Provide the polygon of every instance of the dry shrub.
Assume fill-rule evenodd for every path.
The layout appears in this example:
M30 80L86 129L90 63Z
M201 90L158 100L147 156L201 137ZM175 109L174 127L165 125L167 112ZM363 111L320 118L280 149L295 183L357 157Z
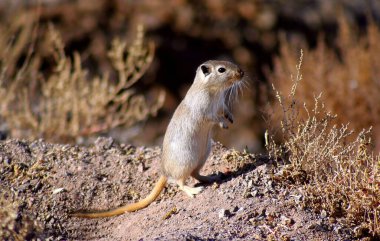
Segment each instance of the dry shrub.
M336 123L349 123L353 129L359 130L373 126L373 132L375 136L380 136L380 62L380 32L378 27L370 20L366 33L361 38L353 26L349 24L348 20L341 15L339 18L339 29L336 41L336 49L328 48L321 37L315 49L307 49L305 52L305 64L302 70L305 81L297 87L297 93L298 99L309 107L314 105L315 95L322 92L321 100L324 104L327 110L337 114L335 119ZM282 92L288 92L291 87L286 80L297 62L297 48L286 41L282 38L281 45L280 56L275 59L274 70L272 73L268 73L269 80L276 85L276 88ZM380 139L375 139L376 149L380 151Z
M98 53L96 57L100 69L105 68L103 59L106 55L106 48L97 46L106 46L110 35L126 28L130 29L138 23L143 23L149 32L154 33L158 46L173 45L173 50L178 50L182 48L178 41L185 41L190 45L194 39L206 41L215 45L223 45L226 50L231 53L236 61L245 66L255 67L257 63L262 63L266 51L274 51L278 42L275 30L279 29L287 29L293 32L306 31L310 34L316 30L320 30L329 26L335 21L337 8L348 9L347 13L353 18L364 14L369 7L375 12L380 8L375 4L370 4L366 1L337 1L333 4L322 1L315 1L311 3L307 1L257 1L237 0L233 1L219 0L191 1L178 0L160 1L141 0L137 1L123 0L95 0L52 0L48 1L17 1L10 10L9 4L0 2L0 17L12 15L16 6L24 7L27 12L35 11L36 7L40 9L41 17L44 21L53 21L59 30L65 33L65 43L82 40L86 43L85 50ZM210 50L209 55L215 55L211 48L206 48ZM97 31L103 27L108 31Z
M330 113L323 102L323 95L318 95L313 98L314 103L310 109L303 101L298 99L298 89L302 76L300 72L302 61L302 51L296 75L292 76L292 81L287 95L273 87L277 101L275 107L281 118L281 128L278 130L283 137L282 144L276 144L273 137L275 132L272 131L266 135L266 146L271 156L277 160L281 160L287 162L275 176L276 180L298 183L304 187L305 195L305 204L319 212L324 210L331 216L339 218L342 223L350 227L354 227L354 234L359 237L365 235L365 229L373 236L380 236L380 156L373 155L370 134L370 130L364 130L356 135L348 124L335 124L335 120L339 117Z
M255 42L259 41L269 48L273 48L275 44L275 35L267 30L272 29L276 21L275 9L274 4L241 0L231 2L222 0L192 1L182 1L172 0L164 2L144 0L136 1L120 0L114 1L102 0L94 1L90 0L72 1L54 1L50 4L43 4L40 8L42 18L55 21L58 29L68 33L65 39L69 41L75 39L83 39L91 35L87 48L96 49L99 58L105 57L105 49L96 47L99 42L106 46L107 37L96 29L106 24L107 32L118 32L126 26L130 28L141 22L151 31L160 31L170 25L170 30L177 34L206 40L219 39L227 48L232 50L235 58L241 63L251 64L253 56L243 45L245 39ZM156 35L158 45L174 44L175 34L173 34L171 39ZM36 6L32 5L27 11L34 11ZM265 31L263 35L254 33L261 30ZM75 31L71 30L74 25L78 27ZM241 30L240 25L245 29L246 33Z
M158 97L149 101L142 95L137 93L133 86L147 70L153 60L154 47L152 42L144 44L144 33L142 27L138 27L137 36L128 49L125 43L117 39L113 40L109 55L111 62L116 71L117 80L112 79L108 73L101 76L90 77L87 70L82 65L80 53L74 53L72 57L67 56L64 50L64 45L60 34L50 25L46 34L46 38L42 40L54 62L54 68L51 72L46 71L42 73L40 68L42 59L39 52L33 53L34 41L29 38L38 30L38 26L26 22L0 37L0 46L6 46L0 53L0 93L2 97L0 101L1 116L6 122L13 137L23 136L42 137L52 140L69 141L81 136L87 136L119 126L128 127L152 115L156 115L158 109L162 106L164 97L163 92L159 93ZM28 54L23 58L17 53L29 48ZM23 60L21 66L17 66L16 60L20 61Z

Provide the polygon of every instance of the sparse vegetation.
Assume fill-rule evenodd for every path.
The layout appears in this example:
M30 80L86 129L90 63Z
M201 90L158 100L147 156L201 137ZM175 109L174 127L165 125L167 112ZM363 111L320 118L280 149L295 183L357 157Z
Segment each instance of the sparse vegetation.
M109 139L98 139L93 147L81 147L48 142L66 142L108 131L118 126L129 127L156 114L163 104L164 92L152 95L136 84L151 65L153 70L147 81L161 79L155 88L181 92L184 86L177 78L194 71L187 68L202 58L226 55L244 67L254 80L262 78L261 67L269 63L279 43L280 55L274 59L273 71L265 73L273 88L273 108L268 117L268 130L265 141L268 154L256 155L247 151L227 150L218 145L207 173L224 172L220 176L225 179L206 188L198 201L185 199L171 187L162 195L162 199L150 208L142 211L142 216L149 216L156 206L162 211L159 220L164 219L167 226L174 225L181 231L188 217L213 226L213 230L200 231L198 222L191 229L205 236L187 236L191 239L215 239L226 230L232 238L266 240L302 238L291 236L300 230L304 236L317 231L309 226L332 221L326 236L360 239L366 237L375 240L380 236L380 112L380 29L370 17L364 29L357 27L352 20L362 16L363 10L345 12L350 17L337 17L337 35L334 43L327 43L335 25L337 5L317 0L312 8L302 1L281 3L240 0L232 3L220 0L200 1L168 1L165 5L147 1L88 1L54 1L50 4L40 3L12 12L2 5L0 16L0 139L3 130L10 131L9 140L0 142L0 240L104 238L114 239L110 225L132 225L127 229L119 228L127 236L130 229L144 227L132 237L140 236L148 225L160 234L162 227L154 217L144 221L135 213L111 222L91 222L68 219L67 213L80 207L105 208L137 200L147 194L159 172L159 148L138 148ZM259 123L252 124L252 119L257 117L256 108L241 104L249 124L234 124L247 133L256 128L262 130ZM155 48L152 42L146 41L143 27L139 25L132 41L127 43L122 39L131 39L134 27L143 21L160 50L161 59L152 65ZM254 86L248 98L256 106L265 99L266 92ZM234 206L222 208L223 220L214 219L215 209L234 202ZM299 47L290 40L298 40L304 50L299 58ZM178 101L172 96L169 104L174 108ZM330 31L316 40L317 32ZM305 212L298 207L305 207L318 213ZM176 61L179 56L187 56L186 61ZM354 4L344 0L343 8ZM305 39L316 46L308 48ZM243 137L231 134L233 141ZM278 35L276 31L285 31L287 35ZM295 65L296 72L288 82ZM13 138L33 139L19 141ZM81 224L86 230L77 229ZM292 217L296 213L303 217Z
M297 66L297 73L293 75L288 94L286 94L274 87L275 94L277 99L275 112L280 113L280 120L275 118L269 120L281 123L280 133L283 139L282 144L276 144L273 137L275 131L270 131L271 135L267 135L266 145L271 157L286 163L274 177L274 179L287 182L298 183L304 187L304 203L318 212L325 212L332 217L337 218L345 225L353 228L353 234L357 237L362 237L369 233L373 236L380 236L380 222L380 156L372 154L373 148L370 129L356 133L349 124L335 124L335 119L340 117L329 112L323 101L323 95L318 95L313 98L314 102L311 108L302 97L298 99L297 90L301 85L301 65L304 61L308 65L307 58L303 61L301 52L300 62ZM304 79L309 82L314 79ZM283 87L287 83L282 83ZM271 126L276 126L272 122ZM321 78L319 82L323 82ZM311 93L303 93L307 95Z
M163 103L165 93L161 92L154 100L149 100L135 91L132 87L146 71L153 59L154 47L152 42L144 44L144 33L142 27L138 28L137 35L133 43L127 48L126 43L118 39L113 40L109 55L110 59L116 71L117 80L112 79L109 73L101 76L90 77L87 69L82 66L81 55L75 52L72 57L66 55L61 35L51 24L47 30L46 38L42 40L54 62L54 69L47 73L40 72L40 68L42 59L40 55L33 52L34 42L27 36L32 36L38 29L38 25L23 23L1 36L0 67L1 71L0 82L0 93L2 97L0 101L1 116L6 122L13 137L26 137L30 138L43 137L50 140L70 141L80 136L87 136L121 126L128 127L156 113ZM24 59L21 51L29 48ZM20 61L22 66L19 70L15 72Z
M334 119L334 123L341 124L350 123L351 128L356 130L369 129L372 125L372 131L375 136L379 136L380 132L380 58L380 31L373 21L369 21L365 34L360 37L357 29L353 23L351 23L341 14L338 19L339 24L338 35L335 41L336 51L332 48L327 47L322 36L319 40L316 49L307 48L304 52L305 64L301 70L306 81L297 87L297 98L300 102L304 102L310 109L315 103L315 96L323 92L320 100L324 105L326 110L338 114ZM298 60L298 51L299 45L293 45L287 42L282 38L281 45L280 56L275 59L274 70L268 73L268 77L270 82L275 84L277 89L281 92L289 94L291 86L287 80ZM376 150L380 151L380 140L374 139Z

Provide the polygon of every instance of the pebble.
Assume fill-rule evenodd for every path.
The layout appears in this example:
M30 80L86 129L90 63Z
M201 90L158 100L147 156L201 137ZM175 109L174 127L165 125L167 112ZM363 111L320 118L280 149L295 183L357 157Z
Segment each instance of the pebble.
M254 198L255 197L258 195L258 190L255 190L251 192L251 194Z
M220 209L218 213L219 218L229 218L231 216L231 212L227 209Z
M306 228L310 229L314 229L317 227L315 226L319 226L315 223L311 224Z
M294 220L283 215L282 214L280 218L281 220L281 224L288 226L292 225L293 223L294 225Z
M327 216L327 212L324 210L322 210L320 214L321 218L326 218Z
M336 219L332 217L331 216L328 220L330 224L336 223Z
M4 164L9 165L11 164L11 159L9 157L5 157L4 160Z
M52 194L56 194L61 192L65 190L64 188L57 188L53 190L52 193Z
M301 195L291 195L293 198L296 204L300 204L303 198L304 197L300 194Z
M112 137L107 138L103 137L98 137L95 141L95 143L94 143L97 150L98 151L106 150L110 149L110 148L112 145L114 141Z
M138 171L142 173L143 172L144 172L146 168L145 167L144 163L140 163L138 166Z

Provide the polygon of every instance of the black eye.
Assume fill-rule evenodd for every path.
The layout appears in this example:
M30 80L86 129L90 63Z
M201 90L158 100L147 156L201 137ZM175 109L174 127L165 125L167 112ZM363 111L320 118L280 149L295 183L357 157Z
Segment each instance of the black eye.
M221 67L219 68L218 69L219 74L220 73L223 73L227 70L225 68Z

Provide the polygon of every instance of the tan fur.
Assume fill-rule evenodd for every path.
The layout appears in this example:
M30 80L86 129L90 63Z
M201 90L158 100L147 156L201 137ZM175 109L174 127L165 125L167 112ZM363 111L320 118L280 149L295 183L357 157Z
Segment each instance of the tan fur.
M166 184L168 178L174 179L178 185L188 196L192 197L202 191L202 187L190 187L185 185L186 180L191 176L202 182L210 182L214 179L199 174L200 169L202 168L211 151L211 135L212 127L216 124L223 128L227 128L228 124L227 119L232 123L232 116L226 105L226 91L243 78L244 74L236 65L226 61L207 61L197 68L195 79L184 99L177 108L167 128L163 143L163 148L161 160L161 166L163 174L148 197L136 203L127 205L113 210L100 212L88 213L77 212L72 214L73 217L93 218L108 217L138 210L147 206L156 199Z

